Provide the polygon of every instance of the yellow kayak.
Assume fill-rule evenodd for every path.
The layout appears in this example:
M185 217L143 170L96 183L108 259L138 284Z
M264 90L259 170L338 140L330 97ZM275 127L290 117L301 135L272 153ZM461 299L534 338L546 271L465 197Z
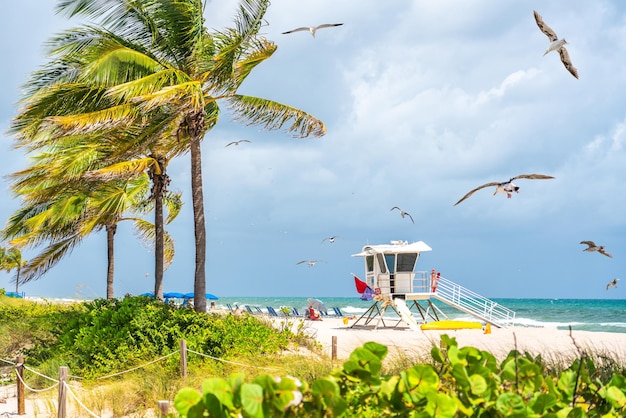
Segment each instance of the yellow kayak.
M478 322L469 321L453 320L440 320L421 324L421 330L445 330L468 329L482 329L482 324Z

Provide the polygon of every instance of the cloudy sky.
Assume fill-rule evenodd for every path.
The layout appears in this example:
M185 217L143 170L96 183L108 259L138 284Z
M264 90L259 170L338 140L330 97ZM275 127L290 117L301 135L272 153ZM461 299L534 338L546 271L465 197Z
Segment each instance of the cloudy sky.
M625 279L626 194L622 185L626 176L626 5L619 1L560 1L473 1L273 0L262 33L279 46L275 54L251 73L239 92L296 106L323 120L329 133L320 139L294 139L282 131L264 131L232 122L226 112L203 142L203 162L208 243L207 290L219 296L356 296L351 272L363 277L363 259L350 256L367 244L387 244L390 240L425 241L434 251L421 254L417 270L437 269L445 277L487 297L586 298L626 298L626 283L606 292L604 285L615 277ZM0 215L2 222L19 206L9 193L5 175L27 166L26 156L12 148L12 140L5 132L16 112L21 83L45 61L44 42L58 31L79 25L53 13L54 1L24 0L5 4L0 22L1 90L0 101L0 173L3 177ZM66 297L105 297L105 234L91 237L41 279L20 288L31 296ZM183 192L186 208L168 229L176 241L176 259L165 275L165 291L192 291L194 260L192 215L188 156L170 164L171 188ZM118 228L115 295L153 290L153 253L138 242L128 224ZM534 8L568 45L569 54L580 75L579 81L567 72L555 52L542 56L550 42L533 21ZM553 180L519 180L520 192L509 199L490 188L479 191L456 207L454 203L476 186L532 172L555 176ZM238 1L212 0L206 4L207 27L220 30L231 25ZM280 34L295 27L342 22L343 26L319 30L315 38L306 32ZM614 257L582 252L581 239L603 244ZM10 275L0 271L0 287L12 288ZM397 205L413 216L414 222L389 209ZM312 267L296 263L304 259L324 260ZM252 142L226 148L225 144L242 138ZM321 240L332 235L342 236L332 244Z

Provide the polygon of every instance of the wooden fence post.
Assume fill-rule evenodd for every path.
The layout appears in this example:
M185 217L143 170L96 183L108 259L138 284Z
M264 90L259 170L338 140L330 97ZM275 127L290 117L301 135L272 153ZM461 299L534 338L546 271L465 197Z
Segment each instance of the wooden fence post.
M337 360L337 336L332 336L332 351L331 349L332 355L332 359L333 361Z
M25 415L25 396L24 373L24 357L21 355L17 357L16 372L18 376L17 383L17 415Z
M186 378L187 374L187 355L186 344L186 340L182 339L180 341L180 362L181 376Z
M158 402L158 409L160 412L160 418L164 418L169 412L169 401L165 400L161 400L159 401Z
M65 385L68 375L68 366L61 366L59 370L59 380L58 403L58 413L57 418L66 418L66 409L67 393Z

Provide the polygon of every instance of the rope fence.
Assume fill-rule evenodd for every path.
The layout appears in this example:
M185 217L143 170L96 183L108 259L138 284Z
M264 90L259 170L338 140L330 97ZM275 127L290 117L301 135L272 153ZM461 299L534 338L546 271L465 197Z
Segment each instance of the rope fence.
M0 361L9 365L15 367L16 377L18 415L25 415L25 397L24 393L26 389L34 393L42 393L53 389L58 388L59 394L57 408L57 418L66 418L66 412L67 394L69 394L76 402L83 409L91 416L96 418L100 418L97 414L87 408L71 388L66 380L68 377L68 371L66 366L60 366L58 379L43 374L25 365L23 356L19 356L16 362L0 358ZM141 369L153 364L164 360L178 353L181 359L181 375L184 377L187 373L187 353L191 353L203 357L228 364L259 369L274 370L279 370L275 368L246 364L223 359L186 348L186 340L181 340L179 350L165 355L156 359L129 369L104 376L96 378L96 380L102 380L118 376ZM27 371L45 379L52 381L54 385L44 388L34 388L28 385L24 378L24 371ZM169 401L158 401L158 408L161 417L167 416L168 411ZM81 377L71 376L71 378L77 380L82 379Z

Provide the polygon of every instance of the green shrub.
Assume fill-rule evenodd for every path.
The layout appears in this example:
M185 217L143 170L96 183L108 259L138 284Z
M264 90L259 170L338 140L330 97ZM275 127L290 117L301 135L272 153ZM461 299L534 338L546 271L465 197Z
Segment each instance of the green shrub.
M37 331L32 334L24 351L31 365L37 365L45 370L62 364L68 366L72 374L84 377L96 377L125 370L179 350L180 340L185 339L189 349L206 355L228 359L248 355L252 356L268 353L276 353L286 348L293 336L288 330L278 331L266 325L249 315L228 315L200 314L190 309L175 307L147 297L127 297L123 299L100 299L65 308L61 305L51 308L44 304L30 304L12 307L0 305L0 319L10 319L22 324L24 329L38 323ZM165 364L174 374L179 366L178 357L174 356Z
M626 375L623 371L614 374L608 382L603 382L597 377L594 362L584 355L565 370L555 375L546 374L541 358L512 351L500 365L491 353L471 347L459 348L455 339L443 335L441 347L432 347L433 364L417 364L396 375L381 376L382 363L387 353L387 347L371 342L355 350L341 369L333 371L329 376L314 380L310 385L291 377L275 378L268 375L258 376L248 383L241 374L234 374L228 379L211 378L205 381L200 392L191 388L182 388L175 397L175 407L180 417L223 417L236 416L260 418L265 417L462 417L581 417L591 416L621 417L626 415Z

